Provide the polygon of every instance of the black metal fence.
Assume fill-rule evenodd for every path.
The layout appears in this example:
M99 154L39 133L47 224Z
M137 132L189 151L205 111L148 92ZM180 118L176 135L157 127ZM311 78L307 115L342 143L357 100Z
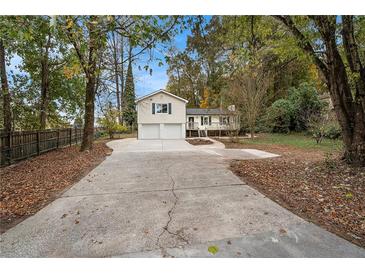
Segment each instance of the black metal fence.
M35 130L36 131L16 131L8 133L0 133L0 148L1 152L0 165L3 166L9 165L20 160L39 155L48 151L67 146L70 146L74 144L81 143L82 137L82 129L78 128L67 128L65 129Z

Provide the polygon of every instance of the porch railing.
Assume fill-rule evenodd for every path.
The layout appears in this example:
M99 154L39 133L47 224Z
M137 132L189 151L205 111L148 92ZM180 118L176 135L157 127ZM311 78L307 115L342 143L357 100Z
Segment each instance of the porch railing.
M210 124L206 124L202 125L200 123L196 122L187 122L186 125L186 129L189 130L199 130L197 129L204 130L234 130L238 129L238 125L235 123L231 123L225 124L218 122L211 122Z
M195 122L187 122L186 125L186 129L189 130L195 130L199 129L199 123Z

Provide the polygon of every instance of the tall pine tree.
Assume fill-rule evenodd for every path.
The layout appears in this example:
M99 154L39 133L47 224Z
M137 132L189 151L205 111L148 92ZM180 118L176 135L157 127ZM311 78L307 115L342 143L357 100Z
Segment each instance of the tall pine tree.
M132 126L135 125L136 121L136 114L135 93L135 89L133 76L132 65L132 47L130 47L129 54L129 59L127 72L126 79L124 94L123 111L123 120L126 125L130 127L134 127Z

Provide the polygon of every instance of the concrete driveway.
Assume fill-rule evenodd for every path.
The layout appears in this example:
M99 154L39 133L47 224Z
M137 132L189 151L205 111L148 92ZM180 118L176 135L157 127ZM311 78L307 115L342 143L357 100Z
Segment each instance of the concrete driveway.
M227 169L229 158L242 158L267 157L271 155L239 150L225 150L218 145L207 147L194 147L183 141L170 140L162 141L138 141L134 139L125 139L108 143L114 150L112 155L60 197L36 214L1 235L1 257L202 257L365 257L364 250L296 216L248 186ZM219 250L215 255L208 253L208 246L216 246Z

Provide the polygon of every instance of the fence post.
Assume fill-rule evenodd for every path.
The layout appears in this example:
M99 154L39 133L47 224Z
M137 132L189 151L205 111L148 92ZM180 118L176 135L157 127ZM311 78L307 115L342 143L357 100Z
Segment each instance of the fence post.
M59 143L60 133L60 129L57 129L57 150L59 147Z
M40 133L41 132L37 131L37 155L40 155Z
M70 146L72 146L72 128L70 128L69 136L70 138Z

